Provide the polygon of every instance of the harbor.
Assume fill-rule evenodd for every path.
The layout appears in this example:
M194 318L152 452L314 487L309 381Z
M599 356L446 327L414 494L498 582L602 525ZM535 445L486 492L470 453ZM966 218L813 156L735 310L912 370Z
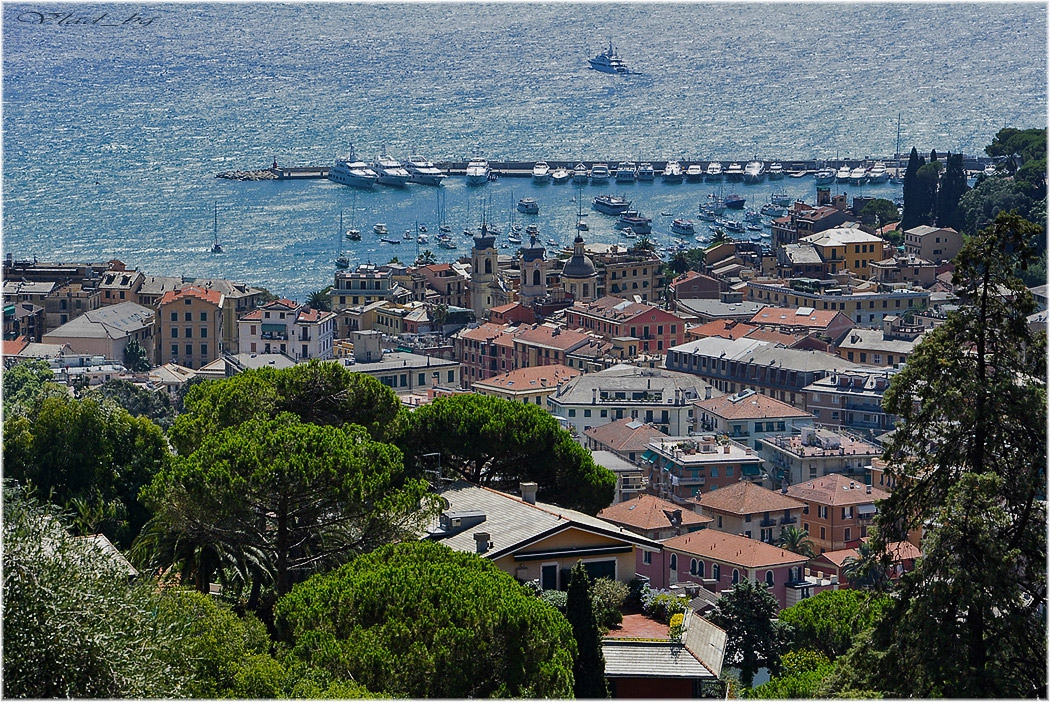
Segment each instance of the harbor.
M712 162L727 167L734 163L742 165L757 160L767 164L781 164L783 177L798 178L815 174L823 168L869 169L877 163L884 163L889 177L901 177L907 161L907 154L901 154L899 159L893 156L867 157L860 159L785 160L746 158L714 161L701 159L632 159L633 164L650 164L657 178L664 176L669 162L675 162L685 171L690 167L698 167L703 173L703 182L714 181L707 174ZM217 178L248 181L265 180L300 180L328 178L331 167L322 165L288 166L279 165L276 158L271 166L252 170L224 171L216 174ZM496 178L531 178L536 161L488 161L490 172ZM596 165L605 164L615 171L615 167L623 159L571 160L543 159L552 171L560 168L571 171L581 162L588 172ZM443 175L465 177L470 160L435 162L434 165ZM964 154L964 169L976 173L992 162L990 158ZM695 182L690 179L682 179L688 182Z

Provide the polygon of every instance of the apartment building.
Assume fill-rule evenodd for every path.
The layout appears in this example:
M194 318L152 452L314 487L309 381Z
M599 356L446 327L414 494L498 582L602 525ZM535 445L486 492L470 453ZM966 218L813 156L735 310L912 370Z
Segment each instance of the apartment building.
M158 320L159 338L157 344L157 365L175 363L190 369L198 369L216 359L222 353L223 306L224 298L220 291L208 290L195 285L186 285L180 288L166 292L158 302Z
M809 533L809 537L818 553L838 550L855 546L866 536L877 511L876 502L887 497L889 493L837 473L832 473L825 476L788 486L786 494L803 502L802 528Z
M238 320L239 334L239 349L249 353L284 353L298 361L332 358L336 316L333 312L317 310L287 299L280 299L268 303L244 315Z

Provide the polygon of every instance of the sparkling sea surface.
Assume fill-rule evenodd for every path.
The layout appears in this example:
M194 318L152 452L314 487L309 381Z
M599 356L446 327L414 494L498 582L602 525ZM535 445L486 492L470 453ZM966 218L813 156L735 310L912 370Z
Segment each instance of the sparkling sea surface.
M438 261L469 253L470 241L461 231L486 219L508 231L511 223L538 223L541 241L567 245L574 235L579 196L589 223L588 242L622 241L609 218L588 207L596 193L623 193L653 222L656 241L669 244L671 217L692 217L718 186L705 183L637 183L577 188L508 177L476 188L453 176L439 189L419 185L358 191L323 180L240 182L215 178L219 171L265 169L275 156L282 165L329 165L353 146L365 160L384 150L401 159L418 152L436 161L465 161L476 148L490 160L647 160L684 159L736 161L893 157L901 115L901 151L980 153L1000 128L1047 126L1047 4L929 4L411 3L49 4L4 2L3 12L3 252L19 259L89 262L117 258L150 274L230 278L298 300L331 283L340 249L355 262L415 259L417 243L385 244L371 232L372 223L385 222L393 238L424 223ZM758 208L774 190L815 202L813 177L725 187ZM586 63L611 41L635 73L625 76L597 73ZM455 252L437 248L432 241L441 211L459 243ZM897 198L899 185L837 186L832 191ZM527 195L540 201L540 215L520 215L513 205ZM349 242L339 232L342 224L362 229L362 242ZM226 253L210 253L214 227Z

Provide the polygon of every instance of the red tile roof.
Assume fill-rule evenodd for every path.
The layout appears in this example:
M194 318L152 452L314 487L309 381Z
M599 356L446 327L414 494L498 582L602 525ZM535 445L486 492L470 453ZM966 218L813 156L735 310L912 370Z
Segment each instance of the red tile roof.
M825 476L788 486L788 495L809 502L830 506L868 504L890 496L885 491L872 487L870 494L867 490L869 486L838 473L832 473Z
M815 310L811 308L790 308L766 307L755 314L749 322L753 324L765 324L791 326L802 326L817 329L826 328L840 312L831 310ZM809 314L802 314L799 310L806 310Z
M193 285L189 285L176 289L165 292L157 305L163 306L187 297L194 297L205 301L217 306L221 305L223 296L221 292L216 290L206 289Z
M663 436L662 432L652 424L643 424L629 417L585 430L585 434L601 444L617 452L642 451L647 450L650 439Z
M697 401L693 403L697 408L727 419L746 419L791 418L798 417L813 418L812 414L803 411L789 404L759 393L739 398L739 394L734 394Z
M749 334L751 332L755 331L756 327L732 320L712 320L712 321L692 327L687 330L687 334L694 338L717 337L733 340Z
M16 355L27 346L28 342L24 336L21 336L13 340L3 340L2 353L5 356L11 356Z
M574 377L580 375L580 371L561 364L521 368L493 377L475 382L473 387L488 386L509 391L533 391L540 390L545 387L554 390L559 385Z
M741 481L728 486L702 494L700 500L701 508L742 515L766 512L779 512L792 509L801 509L805 503L786 495L747 481Z
M642 494L630 500L609 506L598 513L597 517L622 525L648 531L669 528L671 524L665 511L670 512L681 509L682 527L704 526L712 522L713 518L707 517L663 499L647 494Z
M809 558L775 546L744 537L709 529L704 529L699 531L674 537L663 542L665 550L677 551L690 555L719 561L748 568L790 566L805 563Z

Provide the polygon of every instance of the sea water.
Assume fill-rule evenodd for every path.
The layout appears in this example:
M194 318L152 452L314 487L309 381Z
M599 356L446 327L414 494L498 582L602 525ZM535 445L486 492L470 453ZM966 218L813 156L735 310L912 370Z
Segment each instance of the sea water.
M3 4L3 251L21 259L88 262L116 259L150 274L229 278L298 300L333 282L335 258L342 250L355 262L413 261L417 243L386 244L370 231L375 222L385 223L394 239L422 223L430 232L429 249L442 261L468 253L471 241L461 232L486 220L503 228L535 222L548 249L571 243L579 210L589 214L586 241L625 243L611 218L589 209L596 193L624 193L653 223L657 243L670 244L670 218L691 217L720 190L717 184L611 183L605 186L539 185L511 177L473 188L453 176L440 188L415 185L358 191L323 180L240 182L215 178L217 172L266 168L275 158L283 165L329 165L352 147L365 161L384 150L398 158L421 152L435 161L464 161L477 149L491 160L639 161L668 159L737 161L893 157L900 115L901 151L980 153L1001 127L1046 127L1046 4L677 4L653 3L218 4ZM776 190L815 202L812 176L754 185L724 184L757 208ZM588 70L587 61L611 42L634 71L626 77ZM899 185L833 186L831 191L899 198ZM455 252L436 248L434 237L442 213L459 245ZM540 201L540 215L520 215L513 207L525 195ZM362 231L361 242L347 241L339 220ZM226 253L210 252L216 234Z

